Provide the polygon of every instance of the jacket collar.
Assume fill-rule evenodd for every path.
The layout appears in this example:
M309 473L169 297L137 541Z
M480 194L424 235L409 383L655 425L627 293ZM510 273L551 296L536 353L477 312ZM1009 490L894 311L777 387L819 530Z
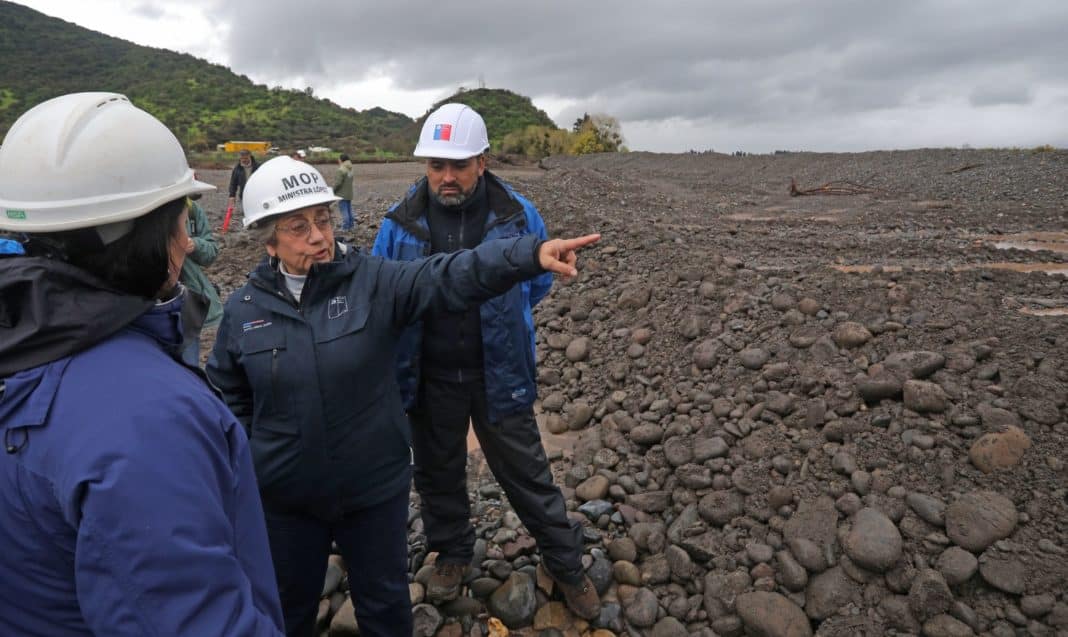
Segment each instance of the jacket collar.
M392 220L421 240L428 241L430 237L426 224L426 217L429 204L429 195L426 176L412 186L407 195L386 217ZM505 220L523 212L523 206L509 186L491 171L486 170L483 175L486 191L486 201L491 213L490 219Z

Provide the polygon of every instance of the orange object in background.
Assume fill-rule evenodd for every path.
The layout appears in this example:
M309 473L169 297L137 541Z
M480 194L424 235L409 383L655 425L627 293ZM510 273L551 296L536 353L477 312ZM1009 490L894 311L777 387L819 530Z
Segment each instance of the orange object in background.
M228 231L229 226L231 222L234 207L235 206L231 205L227 208L221 231L224 233Z

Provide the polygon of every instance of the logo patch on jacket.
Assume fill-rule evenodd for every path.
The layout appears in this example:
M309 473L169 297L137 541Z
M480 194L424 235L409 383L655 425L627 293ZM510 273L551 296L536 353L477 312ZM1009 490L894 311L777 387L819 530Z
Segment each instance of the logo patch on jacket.
M347 296L338 296L330 299L328 306L328 319L337 319L348 311Z
M267 321L263 319L246 322L242 324L242 328L243 332L247 332L253 330L267 327L273 324L271 321Z

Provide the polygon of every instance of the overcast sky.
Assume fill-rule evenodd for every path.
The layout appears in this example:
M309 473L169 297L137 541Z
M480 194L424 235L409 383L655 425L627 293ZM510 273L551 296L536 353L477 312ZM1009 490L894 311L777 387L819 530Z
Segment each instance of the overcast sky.
M923 147L1068 145L1068 0L806 0L688 0L514 3L486 0L446 3L405 0L15 0L40 11L133 42L185 52L227 66L259 83L295 88L312 87L317 95L360 110L378 106L416 117L461 86L503 88L528 96L561 126L568 127L585 111L616 116L630 149L675 152L699 150L766 152L777 149L842 151Z

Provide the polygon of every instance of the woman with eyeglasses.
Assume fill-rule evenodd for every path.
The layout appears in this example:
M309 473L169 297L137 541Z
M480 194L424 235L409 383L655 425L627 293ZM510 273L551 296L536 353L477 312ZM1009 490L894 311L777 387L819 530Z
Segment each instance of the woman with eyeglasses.
M575 275L575 251L598 240L599 235L543 241L532 235L487 242L475 249L410 262L390 261L368 255L334 239L332 203L339 200L314 166L282 156L264 163L249 179L243 194L244 223L268 254L250 275L248 282L228 299L206 373L248 432L283 609L287 635L316 635L315 620L332 542L336 542L347 565L351 594L361 636L412 635L412 619L407 574L407 527L411 466L411 435L393 370L397 342L405 328L436 306L456 313L503 293L517 283L549 271L568 277Z

